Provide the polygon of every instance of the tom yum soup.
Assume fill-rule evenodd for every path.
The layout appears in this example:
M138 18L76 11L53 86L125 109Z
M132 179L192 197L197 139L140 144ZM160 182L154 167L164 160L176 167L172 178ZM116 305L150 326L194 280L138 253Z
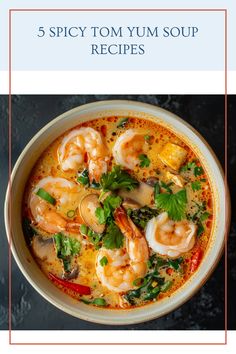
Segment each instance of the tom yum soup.
M170 296L187 281L197 269L205 253L211 232L213 214L212 207L211 191L207 175L194 151L170 131L152 121L137 118L109 117L90 121L79 125L61 136L46 149L33 168L25 190L23 206L23 227L25 236L33 256L41 269L54 285L70 296L91 306L100 306L119 309L141 306Z

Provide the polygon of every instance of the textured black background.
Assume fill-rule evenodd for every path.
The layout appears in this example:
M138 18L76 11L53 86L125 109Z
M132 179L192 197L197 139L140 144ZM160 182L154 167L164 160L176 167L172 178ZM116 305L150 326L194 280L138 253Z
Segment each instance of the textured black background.
M108 95L91 95L87 96L77 95L43 96L17 95L12 97L12 163L14 164L24 147L40 128L58 115L72 108L87 103L107 99L127 99L149 103L160 106L172 112L177 114L197 129L210 144L223 165L224 161L224 96L174 95L119 95L114 96ZM222 258L212 276L196 295L179 309L159 319L136 325L123 326L122 329L207 329L224 329L224 259ZM12 329L120 329L122 327L97 325L74 318L62 312L44 300L31 286L25 279L13 260L12 271ZM8 175L8 96L0 96L1 125L0 130L0 194L1 198L0 209L1 224L0 253L0 289L1 293L0 312L0 328L8 329L8 248L3 219L3 206ZM236 226L235 209L233 208L232 222L229 243L228 261L229 265L228 289L229 312L229 329L236 329L236 304L235 300L236 294L235 284L236 276L235 250L236 246ZM235 205L236 193L235 181L236 171L236 144L235 140L236 124L236 96L229 96L228 100L229 116L229 159L228 163L229 181L231 191L232 205Z

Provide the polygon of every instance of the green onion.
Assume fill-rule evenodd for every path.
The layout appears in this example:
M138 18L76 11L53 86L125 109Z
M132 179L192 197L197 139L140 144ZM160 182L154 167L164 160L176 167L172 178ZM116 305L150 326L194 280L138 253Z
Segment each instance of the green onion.
M107 304L105 300L106 299L100 298L96 298L92 301L92 305L93 304L97 306L106 306Z
M167 281L161 286L161 292L165 292L170 289L173 284L173 281L169 281L171 280Z
M75 210L69 210L67 213L67 217L72 218L75 216Z
M149 142L151 137L149 136L151 135L145 135L144 138L146 142Z
M55 198L52 197L47 191L42 188L39 188L37 192L36 191L36 195L53 205L55 205L56 201Z
M128 118L122 118L119 122L117 126L117 128L123 128L126 124L128 122Z
M86 235L88 234L88 227L86 225L82 224L80 227L80 230L81 234Z
M105 256L101 258L100 261L100 265L103 266L107 265L108 263L108 261L107 256L106 258Z

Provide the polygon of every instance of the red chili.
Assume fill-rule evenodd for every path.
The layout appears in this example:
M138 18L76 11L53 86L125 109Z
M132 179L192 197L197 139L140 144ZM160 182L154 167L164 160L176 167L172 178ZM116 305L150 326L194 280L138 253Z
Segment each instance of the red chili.
M172 274L174 270L171 268L167 268L166 271L167 274L170 275Z
M57 284L62 286L66 288L76 292L82 295L89 295L91 294L91 290L90 287L79 284L66 281L59 278L51 273L48 273L48 275L49 279L53 281Z
M194 253L192 257L191 256L190 265L190 272L193 273L198 267L203 255L202 249L200 248L198 248Z
M107 131L107 126L106 125L102 125L101 128L101 132L104 137L106 137Z

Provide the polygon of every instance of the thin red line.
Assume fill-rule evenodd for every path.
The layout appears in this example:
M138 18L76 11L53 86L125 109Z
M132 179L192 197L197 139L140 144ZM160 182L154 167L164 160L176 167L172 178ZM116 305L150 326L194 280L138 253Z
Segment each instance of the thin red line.
M12 345L226 345L227 343L227 238L225 234L225 251L226 255L225 260L225 342L221 343L169 343L36 343L19 343L11 341L11 332L12 328L11 317L11 313L12 305L11 301L12 295L12 290L11 273L12 275L11 262L12 258L11 251L11 225L12 215L11 193L11 145L12 145L11 138L12 116L11 93L11 85L12 77L11 73L12 65L11 59L12 51L11 14L13 11L18 12L24 12L39 11L44 12L48 11L53 12L68 12L72 11L89 12L154 12L188 12L192 11L203 12L224 12L225 16L225 89L225 186L227 186L227 123L228 125L227 116L227 9L9 9L9 100L8 104L9 116L9 127L8 131L9 139L9 227L10 231L9 240L8 260L9 272L9 312L8 316L9 324L9 344Z
M226 197L227 182L227 178L228 172L227 170L228 166L227 162L228 162L227 156L228 136L228 110L227 103L228 105L227 98L227 72L228 68L227 61L228 61L227 54L228 49L227 36L227 10L225 10L225 56L224 60L225 68L225 103L224 101L225 109L225 140L225 178L224 182L225 186L225 195ZM227 316L228 309L227 290L227 260L228 256L227 247L227 230L225 230L225 282L224 280L225 289L224 293L225 299L225 342L227 345L227 329L228 325ZM226 226L228 216L225 212L225 224ZM225 208L227 204L227 200L225 200Z
M11 313L12 313L11 309L12 305L11 301L12 297L12 287L11 280L12 269L11 264L12 266L11 257L12 257L11 252L11 240L12 242L11 233L12 218L11 207L12 207L11 202L11 148L11 126L12 122L11 119L12 115L11 94L11 65L12 67L11 58L11 53L12 55L11 48L11 9L9 12L9 64L8 62L9 68L9 97L8 104L9 116L8 135L9 161L8 169L9 177L9 182L8 186L9 190L9 229L10 233L9 238L8 262L9 264L9 281L8 285L9 297L9 311L8 315L9 327L9 344L11 344Z
M172 11L179 12L188 12L192 11L203 12L222 12L226 10L225 8L213 9L203 9L205 8L197 9L179 9L181 8L175 9L163 9L165 8L159 9L146 9L148 8L142 9L144 8L136 9L116 9L118 8L110 9L91 9L87 8L87 9L83 8L69 9L68 8L64 9L63 8L59 9L50 9L52 8L46 9L33 9L35 8L27 9L17 9L13 8L10 10L17 12L22 12L39 11L43 12L48 11L53 12L61 12L59 11L68 12L74 11L87 12L138 12L154 12L152 11L159 12L174 12Z
M130 343L106 343L51 343L36 343L38 342L30 343L22 343L15 342L10 344L17 345L71 345L69 346L78 345L96 345L94 346L101 345L121 345L119 346L128 345L152 345L172 345L170 346L177 345L186 345L184 346L191 345L189 346L196 345L223 345L227 344L223 342L221 343L214 343L216 342L206 343L154 343Z

